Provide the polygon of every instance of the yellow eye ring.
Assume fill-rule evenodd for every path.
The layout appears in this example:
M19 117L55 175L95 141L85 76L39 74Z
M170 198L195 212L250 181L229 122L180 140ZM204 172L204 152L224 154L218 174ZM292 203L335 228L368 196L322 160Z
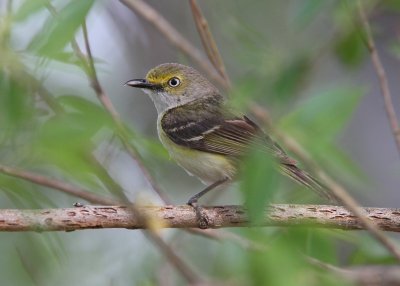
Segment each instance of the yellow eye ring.
M179 78L175 77L171 77L173 78L169 79L168 84L171 87L175 87L179 86L181 82Z

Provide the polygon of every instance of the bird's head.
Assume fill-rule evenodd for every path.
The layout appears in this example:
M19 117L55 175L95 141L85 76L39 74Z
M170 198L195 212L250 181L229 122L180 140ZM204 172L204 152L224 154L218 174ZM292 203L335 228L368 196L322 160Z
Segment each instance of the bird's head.
M220 94L214 85L210 83L207 79L194 69L190 67L175 63L164 63L150 70L144 79L134 79L127 82L126 85L138 88L140 88L152 98L159 114L166 110L201 98L214 97L220 97Z

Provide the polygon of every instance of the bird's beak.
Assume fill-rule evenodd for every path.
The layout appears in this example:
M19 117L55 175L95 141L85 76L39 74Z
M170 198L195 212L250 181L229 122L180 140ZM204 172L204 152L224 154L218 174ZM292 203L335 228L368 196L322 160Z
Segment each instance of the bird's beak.
M145 79L133 79L126 82L125 85L138 88L149 89L154 89L155 87L155 85L149 82Z

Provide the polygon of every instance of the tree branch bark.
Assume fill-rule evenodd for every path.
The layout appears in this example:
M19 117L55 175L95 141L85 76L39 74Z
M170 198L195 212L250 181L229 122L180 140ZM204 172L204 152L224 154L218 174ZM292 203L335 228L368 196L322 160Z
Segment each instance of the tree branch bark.
M133 212L129 206L85 206L81 207L56 209L27 210L7 209L0 210L0 231L16 232L21 231L70 231L88 229L111 228L141 229L146 228L145 222ZM298 205L274 204L265 208L265 218L259 226L304 226L350 230L357 230L364 229L363 224L353 215L343 207L326 205ZM136 211L140 212L144 216L151 219L151 228L197 228L197 222L196 215L192 207L185 205L178 206L146 206L138 207ZM241 206L216 206L212 207L204 207L204 212L208 219L209 228L240 227L251 226L245 208ZM382 230L400 232L400 209L392 208L364 208L367 218L376 224Z

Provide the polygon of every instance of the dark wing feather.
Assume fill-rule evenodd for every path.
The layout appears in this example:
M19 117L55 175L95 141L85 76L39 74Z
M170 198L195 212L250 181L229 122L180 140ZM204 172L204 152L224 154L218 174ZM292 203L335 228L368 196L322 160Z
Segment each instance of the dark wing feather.
M201 151L229 156L235 158L239 158L246 154L252 146L258 147L266 152L275 156L281 164L280 167L283 172L296 181L315 191L320 195L333 202L336 201L333 195L322 185L315 179L307 173L297 167L296 161L292 159L284 152L282 148L260 129L255 123L245 116L241 117L232 114L223 109L220 102L210 98L195 101L182 107L178 107L171 109L166 112L161 120L161 126L166 135L175 143L182 146Z
M210 98L195 101L182 107L178 107L171 109L166 112L161 120L161 126L166 135L176 144L200 151L208 152L235 157L242 157L250 148L250 146L259 145L260 149L275 155L283 162L290 164L296 162L289 158L280 147L253 122L245 116L240 117L232 114L221 107L221 103Z

